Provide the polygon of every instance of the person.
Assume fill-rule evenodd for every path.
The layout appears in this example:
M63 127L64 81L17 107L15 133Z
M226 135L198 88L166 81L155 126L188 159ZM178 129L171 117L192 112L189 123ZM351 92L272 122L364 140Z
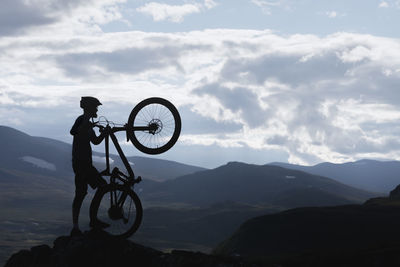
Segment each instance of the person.
M73 228L71 232L71 236L78 235L82 235L82 232L80 231L78 222L80 210L84 199L87 193L88 183L93 189L107 184L95 167L92 164L92 152L91 143L96 145L101 143L105 136L105 131L101 132L99 136L97 136L93 128L94 125L90 121L91 118L97 118L98 105L102 105L98 99L94 97L87 96L81 98L80 106L83 110L83 114L78 117L70 130L70 134L73 135L72 156L72 165L75 176L75 195L72 206L72 212ZM97 219L90 222L90 226L104 228L108 227L109 225Z

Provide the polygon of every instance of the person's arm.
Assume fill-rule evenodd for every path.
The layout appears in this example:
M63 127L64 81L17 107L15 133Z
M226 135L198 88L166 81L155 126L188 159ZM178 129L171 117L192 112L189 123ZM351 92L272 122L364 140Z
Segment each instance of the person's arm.
M106 132L105 131L101 131L100 135L98 136L97 137L93 129L91 129L91 133L90 140L93 144L97 145L101 143L106 135Z

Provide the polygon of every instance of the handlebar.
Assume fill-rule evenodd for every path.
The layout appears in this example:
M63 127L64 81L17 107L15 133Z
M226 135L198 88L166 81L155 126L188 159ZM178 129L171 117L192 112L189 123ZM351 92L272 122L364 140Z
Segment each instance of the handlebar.
M116 126L112 127L108 124L105 126L104 126L100 124L96 124L96 123L92 126L95 127L96 127L100 129L100 131L102 131L107 128L110 128L111 132L125 131L127 129L126 124L122 127L120 126Z
M98 127L100 132L102 133L106 128L109 128L108 135L111 133L113 133L121 131L126 131L126 133L127 142L129 142L129 138L128 131L125 130L127 129L126 124L122 127L118 127L114 126L115 127L110 127L109 123L108 122L106 126L104 126L100 124L96 124L96 123L92 126L94 127Z

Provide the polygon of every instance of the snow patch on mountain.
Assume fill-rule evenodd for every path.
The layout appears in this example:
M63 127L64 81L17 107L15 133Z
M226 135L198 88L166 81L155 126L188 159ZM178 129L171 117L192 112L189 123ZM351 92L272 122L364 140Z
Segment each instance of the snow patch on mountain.
M104 163L106 163L106 157L94 156L92 156L92 160L95 162ZM110 156L109 159L110 164L112 164L114 161Z
M47 169L52 171L56 171L56 167L55 164L49 162L42 159L30 156L25 156L21 158L24 161L32 164L37 167Z

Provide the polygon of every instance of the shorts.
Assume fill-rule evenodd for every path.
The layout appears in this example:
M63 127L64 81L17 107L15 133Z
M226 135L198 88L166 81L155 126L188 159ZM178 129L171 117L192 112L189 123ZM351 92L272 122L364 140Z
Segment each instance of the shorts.
M76 194L85 195L87 194L88 184L94 189L101 185L107 184L106 180L102 178L100 174L97 170L92 164L91 162L85 161L73 160L73 164L72 164L75 175L75 190Z

